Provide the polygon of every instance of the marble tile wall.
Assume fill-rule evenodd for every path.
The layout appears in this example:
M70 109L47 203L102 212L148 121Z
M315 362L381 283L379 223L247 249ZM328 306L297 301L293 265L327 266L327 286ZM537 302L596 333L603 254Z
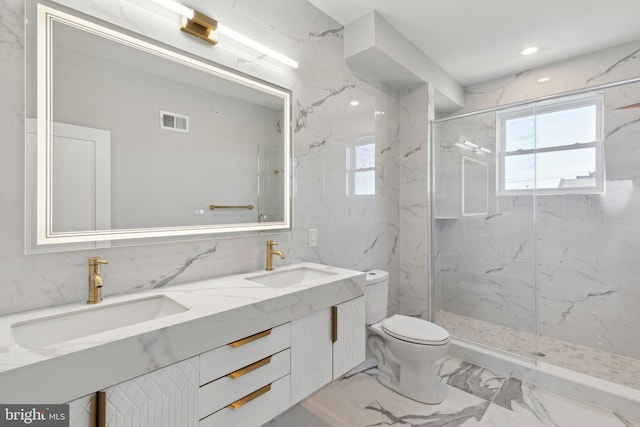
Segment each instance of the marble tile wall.
M605 116L604 121L606 176L606 194L527 197L498 197L486 217L436 220L436 248L441 309L526 331L536 331L542 335L633 358L640 358L640 344L632 337L640 322L635 302L639 297L637 285L640 225L634 220L640 213L638 190L640 123L640 109L617 109L640 101L640 83L605 89ZM640 77L640 42L636 42L467 88L466 111L490 107L595 85ZM469 121L488 114L479 115L436 124L442 136L436 143L446 157L451 151L452 138L461 138L470 130ZM480 140L495 131L495 122L489 116L486 125L478 127L476 138ZM537 83L537 77L551 76L550 87Z
M401 314L427 316L428 282L428 259L430 252L429 238L427 228L428 220L428 154L429 117L430 113L429 104L433 102L433 90L427 85L423 85L401 94L399 102L399 125L400 145L399 149L400 183L399 219L400 229L400 274L398 283L392 288L391 296L396 296L392 303Z
M15 312L83 300L86 296L87 257L99 255L111 262L104 268L105 296L263 268L266 238L275 239L287 257L285 261L308 260L361 270L380 268L388 269L394 282L399 278L398 225L399 153L397 97L374 82L364 81L352 73L343 58L343 39L341 26L305 1L271 0L224 0L192 2L193 6L223 17L226 22L297 59L301 63L298 70L275 73L261 66L260 59L237 58L228 51L194 43L192 52L293 89L295 131L294 140L294 229L291 233L202 240L130 247L31 255L24 255L24 152L24 0L0 0L0 142L0 167L3 183L0 190L0 315ZM87 0L61 0L68 5L73 5L123 26L149 35L171 44L184 39L178 30L159 23L144 8L134 11L130 1L98 2ZM376 148L376 195L368 197L350 197L345 194L345 148L354 138L373 135ZM318 247L308 248L307 235L310 227L319 230ZM352 98L361 101L358 109L348 106ZM123 9L139 15L134 19Z

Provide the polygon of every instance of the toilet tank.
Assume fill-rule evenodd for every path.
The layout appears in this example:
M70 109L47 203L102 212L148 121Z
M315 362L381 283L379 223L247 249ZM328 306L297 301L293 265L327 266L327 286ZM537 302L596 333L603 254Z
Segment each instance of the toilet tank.
M369 325L373 324L382 320L387 316L387 310L389 287L389 276L388 272L380 270L373 270L366 273L366 285L365 289L366 305L366 324Z

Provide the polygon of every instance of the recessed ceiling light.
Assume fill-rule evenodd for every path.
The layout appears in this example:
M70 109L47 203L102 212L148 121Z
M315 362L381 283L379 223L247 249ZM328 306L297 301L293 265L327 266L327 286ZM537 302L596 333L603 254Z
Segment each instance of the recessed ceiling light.
M525 48L521 51L521 55L525 55L524 56L533 54L537 52L539 47L533 46Z
M355 106L359 105L359 101L357 100L352 100L350 103L351 106Z
M549 77L543 77L536 80L540 83L544 83L549 81L552 79Z

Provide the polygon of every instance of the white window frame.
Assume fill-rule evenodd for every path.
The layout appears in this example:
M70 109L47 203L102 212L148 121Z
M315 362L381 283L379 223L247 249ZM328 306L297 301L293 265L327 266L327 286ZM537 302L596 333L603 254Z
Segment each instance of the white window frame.
M497 171L498 195L503 196L530 195L534 193L538 195L571 194L603 194L605 190L604 134L604 92L590 92L590 93L539 102L500 111L496 114L497 144ZM505 158L512 155L523 155L588 148L595 147L596 151L596 167L595 176L596 182L595 186L583 187L570 187L537 189L537 178L534 171L534 188L530 189L505 190ZM594 105L596 109L596 140L588 143L578 143L570 145L535 148L527 150L521 150L506 152L506 137L505 124L508 120L559 111Z
M375 139L373 135L367 135L354 139L346 148L346 192L347 196L360 198L365 197L371 197L375 196L376 189L375 186L375 177L374 180L374 192L370 194L355 194L355 177L358 172L362 172L373 171L375 176L376 163L375 158L372 167L360 168L356 168L356 155L355 157L356 148L360 146L373 145L374 153L375 155Z

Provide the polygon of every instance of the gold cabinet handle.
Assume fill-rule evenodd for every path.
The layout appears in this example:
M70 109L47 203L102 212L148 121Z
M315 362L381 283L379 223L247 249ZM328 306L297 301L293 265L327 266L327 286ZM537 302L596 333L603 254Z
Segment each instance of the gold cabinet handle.
M262 338L271 334L272 329L271 329L261 332L231 343L229 345L234 348L247 344L258 339Z
M331 308L332 328L332 333L331 335L332 339L333 344L337 341L338 337L338 307L336 306L332 306Z
M238 400L228 405L229 408L236 410L260 396L271 390L271 383L265 386Z
M91 408L90 427L106 427L106 392L101 391L96 393L93 397L91 401Z
M271 362L272 355L247 366L233 372L227 375L229 378L236 379L261 367L265 366Z

